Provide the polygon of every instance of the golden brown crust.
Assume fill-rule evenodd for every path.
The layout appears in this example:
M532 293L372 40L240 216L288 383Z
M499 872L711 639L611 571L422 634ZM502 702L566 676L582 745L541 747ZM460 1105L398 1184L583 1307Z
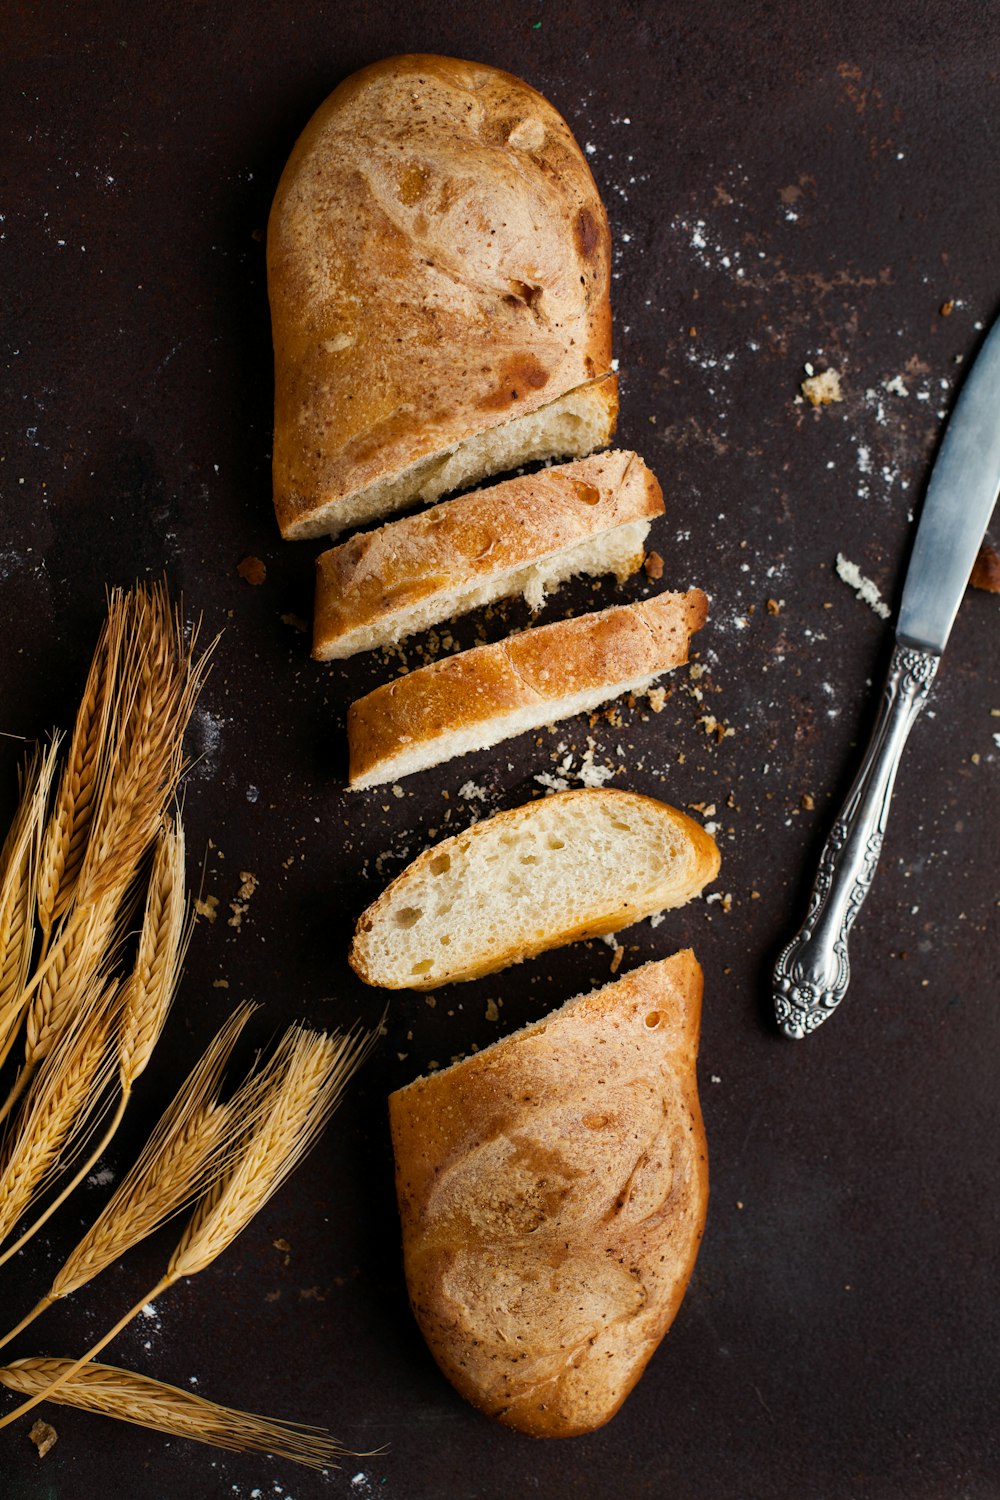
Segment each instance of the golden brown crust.
M367 984L392 989L435 989L445 983L472 980L568 943L618 932L653 913L685 904L715 879L720 867L720 852L713 838L693 818L657 799L618 788L575 788L496 813L465 831L432 844L414 859L359 918L348 959L353 969ZM664 850L680 845L684 858L666 862L644 892L623 889L617 902L597 910L588 890L582 888L578 902L555 913L536 905L532 911L533 930L525 936L513 920L503 929L502 941L482 944L476 957L460 964L453 956L450 968L438 963L428 978L410 974L402 982L386 971L375 952L370 935L392 921L393 912L410 905L416 891L443 859L447 869L460 842L469 846L471 860L484 842L523 838L540 815L549 818L554 809L566 813L566 831L579 815L592 830L600 811L624 819L633 808L662 821Z
M544 626L434 662L383 685L351 705L347 722L352 786L417 743L442 740L442 759L446 757L445 736L457 729L463 730L576 694L633 681L671 669L687 661L689 638L707 619L707 598L696 588L684 594L662 593L651 599Z
M563 551L621 525L663 513L662 489L640 457L627 451L616 451L549 468L459 497L352 538L317 557L313 658L329 659L350 632L386 623L399 611ZM441 619L454 613L445 607Z
M564 120L541 95L517 78L486 65L418 54L387 59L350 76L320 107L296 144L279 184L268 226L268 277L275 355L274 501L284 535L318 535L342 498L520 414L530 412L610 371L610 240L605 213L586 162Z
M701 969L689 950L643 967L464 1061L392 1094L389 1102L408 1291L417 1321L440 1368L468 1401L507 1425L535 1436L569 1436L593 1430L615 1415L675 1316L692 1271L705 1221L708 1193L707 1153L695 1072L702 989Z

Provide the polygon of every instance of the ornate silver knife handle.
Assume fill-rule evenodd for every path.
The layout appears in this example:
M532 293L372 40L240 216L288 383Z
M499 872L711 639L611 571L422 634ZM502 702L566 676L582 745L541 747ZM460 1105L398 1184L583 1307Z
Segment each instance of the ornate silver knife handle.
M892 790L903 747L913 723L927 698L941 657L933 653L896 643L879 714L862 765L824 847L803 927L778 957L774 972L774 1003L778 1025L786 1035L797 1040L816 1030L836 1009L848 988L850 973L847 938L871 886L879 858Z

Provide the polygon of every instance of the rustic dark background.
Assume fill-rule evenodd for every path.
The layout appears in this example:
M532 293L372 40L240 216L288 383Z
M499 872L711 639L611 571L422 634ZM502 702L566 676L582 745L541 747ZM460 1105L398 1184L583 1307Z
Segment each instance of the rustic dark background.
M524 800L566 754L621 768L616 784L714 807L724 862L717 895L627 934L626 966L692 942L707 973L700 1076L713 1173L707 1237L681 1315L621 1415L597 1435L546 1445L504 1431L466 1407L439 1375L411 1323L401 1278L384 1097L427 1065L489 1040L608 975L610 948L588 944L436 997L394 997L385 1038L312 1158L217 1266L163 1298L107 1356L237 1406L327 1424L353 1449L389 1448L322 1477L266 1457L230 1455L52 1407L59 1445L40 1461L22 1424L0 1435L0 1493L7 1500L377 1497L388 1500L675 1496L723 1500L994 1500L1000 1492L998 1246L998 599L969 592L932 698L908 746L878 880L852 941L853 986L835 1020L802 1045L783 1041L770 1023L768 967L801 915L818 846L858 758L890 647L890 629L835 576L839 551L897 603L912 526L944 415L998 305L998 12L978 3L598 3L594 0L372 3L15 3L0 20L2 401L0 424L0 807L10 810L22 741L70 724L103 610L104 585L165 574L209 635L224 632L194 726L185 803L192 880L219 899L219 919L198 925L174 1017L107 1169L117 1175L203 1043L238 999L258 1000L257 1042L296 1016L331 1025L378 1017L383 999L353 980L344 953L355 915L435 830ZM640 449L663 482L667 508L653 535L670 586L707 588L713 617L696 643L704 676L679 675L662 714L625 709L622 728L582 720L411 779L401 795L343 793L347 701L391 670L378 660L320 667L308 659L313 546L279 541L269 497L271 371L263 237L275 182L297 134L328 91L357 66L402 51L434 51L491 62L521 75L554 101L584 145L613 223L616 348L623 380L619 443ZM168 1231L38 1325L15 1353L77 1353L158 1277L173 1241ZM33 1301L109 1188L90 1183L2 1278L4 1327ZM840 371L844 402L815 411L798 397L805 364ZM547 615L615 597L608 582L564 590ZM244 871L259 882L238 927L227 921ZM267 565L259 587L236 571L248 555ZM708 712L735 732L718 743L697 720ZM499 634L527 617L513 606L485 626Z

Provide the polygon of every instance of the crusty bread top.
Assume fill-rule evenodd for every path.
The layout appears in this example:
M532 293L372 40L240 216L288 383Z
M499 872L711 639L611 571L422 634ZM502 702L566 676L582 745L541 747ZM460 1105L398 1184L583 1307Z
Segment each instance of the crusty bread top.
M702 987L701 969L690 950L640 968L447 1069L391 1094L389 1102L409 1294L418 1322L438 1363L465 1398L499 1421L536 1436L566 1436L590 1430L611 1418L631 1389L676 1313L694 1265L708 1205L707 1155L695 1074Z
M385 683L349 706L350 786L362 787L398 774L416 750L427 750L422 763L430 764L455 754L457 737L476 738L475 744L461 744L463 750L492 744L520 729L547 723L562 714L578 711L573 702L596 692L595 703L686 662L690 637L707 618L707 598L700 589L681 594L665 592L645 600L530 629L502 641L477 647L439 660Z
M387 621L431 596L451 596L486 579L564 551L613 528L663 513L662 491L656 479L637 454L617 450L541 470L438 504L430 509L355 536L318 556L313 656L324 660L342 640L377 622Z
M699 893L718 872L721 857L713 838L689 816L655 798L612 788L579 788L557 793L493 815L434 845L415 858L359 918L348 961L366 982L388 988L426 989L482 975L564 943L614 932L658 911L682 905Z
M285 535L317 535L342 498L519 414L530 412L610 371L610 243L606 215L585 159L562 117L541 95L517 78L485 65L440 56L392 57L352 75L320 106L295 146L279 184L268 226L268 277L275 355L274 495L279 522Z

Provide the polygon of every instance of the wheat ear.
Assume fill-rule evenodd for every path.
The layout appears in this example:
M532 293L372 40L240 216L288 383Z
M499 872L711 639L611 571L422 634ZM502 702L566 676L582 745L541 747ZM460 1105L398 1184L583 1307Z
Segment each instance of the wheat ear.
M21 795L17 811L0 856L0 1024L0 1066L7 1057L29 998L25 990L34 942L33 910L39 873L39 846L58 755L58 737L54 737L47 751L35 750L21 778Z
M105 748L111 719L126 616L124 597L120 589L108 596L108 613L94 654L76 720L68 754L44 840L38 886L38 914L43 936L43 953L47 949L54 923L67 909L74 894L90 831L101 778L106 772Z
M67 1028L48 1058L4 1143L3 1164L0 1170L0 1242L4 1239L58 1170L80 1149L112 1072L115 1060L109 1044L116 1015L118 986L99 975L93 979L79 1019Z
M371 1039L363 1034L333 1037L292 1027L278 1050L274 1081L227 1174L198 1206L168 1266L169 1281L193 1275L208 1266L239 1234L284 1181L317 1139L370 1045Z
M322 1430L227 1408L186 1391L129 1371L101 1364L91 1364L61 1383L55 1401L181 1437L235 1451L259 1451L318 1469L337 1466L336 1460L345 1456L357 1457ZM21 1359L0 1369L0 1383L24 1394L47 1393L70 1364L66 1359Z
M180 965L191 929L187 923L184 887L184 840L180 824L164 826L152 869L138 954L132 974L124 986L118 1035L119 1099L108 1126L76 1172L44 1210L10 1247L0 1255L0 1267L37 1233L79 1185L107 1149L117 1131L131 1097L133 1085L146 1066L162 1029L180 974ZM204 1121L202 1133L221 1129L221 1120Z
M177 1281L206 1268L227 1248L279 1187L314 1142L339 1101L345 1086L375 1041L375 1034L327 1035L292 1026L265 1073L265 1087L248 1093L253 1103L246 1128L238 1132L225 1173L216 1187L210 1188L192 1216L164 1276L95 1345L45 1387L0 1419L1 1430L49 1397L95 1357L151 1302Z
M109 771L102 784L80 872L77 901L92 902L120 880L120 872L127 867L134 870L158 826L183 770L183 736L205 677L211 649L196 657L197 632L186 643L181 620L170 604L165 584L136 590L126 597L126 618L120 685L115 704L114 729L109 746Z
M36 971L32 984L40 980L28 1002L25 1029L24 1060L0 1116L4 1116L26 1090L39 1066L52 1050L65 1028L74 1024L87 993L93 995L93 983L120 932L119 911L120 893L107 897L91 908L73 910L41 969Z
M233 1106L218 1103L218 1089L235 1044L255 1007L248 1003L235 1012L215 1038L162 1117L139 1158L53 1281L50 1296L55 1300L76 1291L174 1215L201 1192L215 1171L236 1117Z

